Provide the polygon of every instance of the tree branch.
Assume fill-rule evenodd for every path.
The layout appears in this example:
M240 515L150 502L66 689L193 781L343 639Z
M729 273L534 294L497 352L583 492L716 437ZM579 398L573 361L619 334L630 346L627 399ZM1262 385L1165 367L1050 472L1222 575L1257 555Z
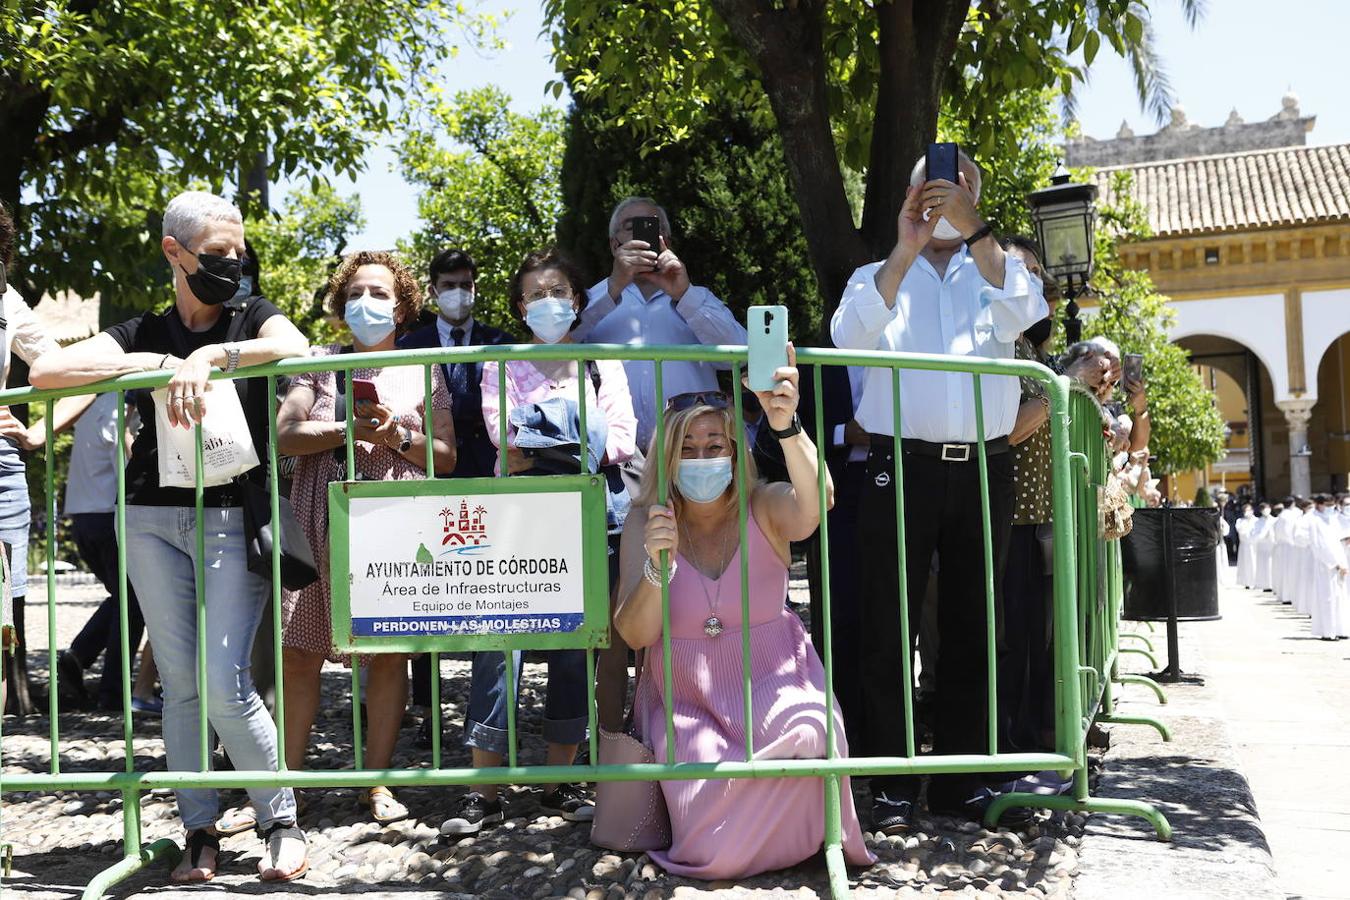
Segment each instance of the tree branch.
M126 108L119 104L98 115L86 115L67 131L40 137L35 145L36 155L40 154L46 162L58 162L66 160L91 147L112 143L120 136L125 123Z
M850 273L867 259L867 251L854 224L830 124L822 25L821 3L802 0L782 7L769 0L712 0L733 36L754 62L776 118L808 248L821 293L826 302L824 322L827 328L830 311L840 296Z
M874 257L888 253L896 238L896 217L902 204L912 164L935 137L945 75L954 54L961 29L970 7L970 0L893 0L877 4L880 67L861 234Z

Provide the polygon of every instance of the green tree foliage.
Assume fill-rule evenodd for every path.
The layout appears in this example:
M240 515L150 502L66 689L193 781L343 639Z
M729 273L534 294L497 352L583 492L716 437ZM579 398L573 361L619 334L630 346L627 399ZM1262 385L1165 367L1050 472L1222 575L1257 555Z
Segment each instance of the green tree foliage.
M348 174L359 170L372 136L388 132L396 122L401 102L416 78L453 54L458 40L474 43L492 40L493 17L474 15L450 0L257 0L244 4L212 0L16 0L0 6L0 200L16 211L21 236L15 282L30 304L47 291L69 289L87 297L98 291L121 307L153 302L158 238L161 212L168 197L190 181L203 181L219 192L265 157L267 178L302 178L326 171Z
M416 114L417 127L410 131L398 150L403 178L419 188L418 212L425 225L400 247L421 276L433 256L443 249L458 248L471 253L479 267L477 317L517 334L521 326L508 308L508 282L526 253L552 245L563 204L559 186L564 144L563 113L550 107L528 116L510 111L509 97L497 88L488 87L422 103Z
M251 218L246 224L246 235L260 262L259 284L264 295L275 304L315 343L330 341L336 337L336 329L328 319L322 305L324 289L332 272L340 262L348 237L363 228L359 197L342 198L329 184L321 183L308 188L297 188L285 200L281 210Z
M749 305L783 303L791 310L793 338L806 344L817 342L835 299L822 303L779 137L765 117L719 106L682 139L642 150L641 134L579 99L568 118L567 151L562 165L564 211L559 230L559 241L597 278L609 271L608 219L614 204L625 195L651 195L671 211L677 250L697 282L707 284L739 314ZM1003 146L1009 156L983 159L984 179L980 208L1000 233L1032 233L1025 194L1046 183L1058 160L1053 143L1056 95L1047 89L1015 91L1005 98L1003 125L1011 139ZM939 138L966 143L973 127L953 109L945 109L939 123ZM848 171L852 203L861 204L861 177Z
M1122 199L1114 206L1100 208L1096 247L1096 267L1089 287L1097 305L1084 320L1083 337L1106 336L1118 344L1122 353L1143 353L1152 428L1150 448L1155 457L1154 474L1196 470L1220 458L1224 447L1224 423L1212 394L1207 390L1184 349L1167 339L1174 316L1166 296L1158 294L1148 273L1123 267L1116 248L1119 242L1148 238L1149 230L1143 208L1130 196L1130 177L1126 172L1113 175L1112 195Z
M792 336L811 341L821 326L821 308L777 133L754 117L719 109L686 137L640 156L632 132L586 110L584 103L576 104L569 119L567 154L563 164L564 215L559 230L560 241L595 281L608 275L612 266L608 227L613 205L628 195L651 196L664 206L672 218L675 250L687 267L694 282L708 286L742 318L747 305L782 303L790 308Z
M965 142L983 160L1012 160L1025 148L1005 126L1009 96L1054 89L1067 96L1086 75L1075 54L1090 64L1104 43L1145 73L1137 84L1154 109L1167 103L1167 86L1151 44L1146 4L1129 0L932 0L919 3L870 3L865 0L704 0L592 3L585 0L544 0L558 68L574 96L595 104L616 126L631 128L641 151L680 142L696 132L711 110L725 106L772 122L779 135L817 282L831 307L853 268L888 251L894 242L897 216L912 163L938 132L943 105L964 126ZM866 173L861 216L849 202L847 172ZM1183 3L1194 17L1199 3Z

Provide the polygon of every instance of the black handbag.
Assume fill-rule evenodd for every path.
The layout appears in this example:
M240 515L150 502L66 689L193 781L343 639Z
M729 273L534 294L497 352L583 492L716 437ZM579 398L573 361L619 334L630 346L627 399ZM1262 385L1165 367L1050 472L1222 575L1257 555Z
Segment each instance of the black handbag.
M248 571L271 581L274 535L279 532L273 528L269 488L242 476L238 481L241 492L241 505L243 509ZM319 575L310 545L294 513L288 497L278 495L278 506L281 566L281 583L286 589L294 591L307 587L319 579Z

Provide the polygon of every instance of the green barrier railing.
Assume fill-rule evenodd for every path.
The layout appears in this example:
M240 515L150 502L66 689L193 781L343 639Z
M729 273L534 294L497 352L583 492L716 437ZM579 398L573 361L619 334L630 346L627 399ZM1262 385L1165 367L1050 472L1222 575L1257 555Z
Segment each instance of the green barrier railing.
M832 893L839 898L849 894L842 847L841 778L888 774L1010 773L1051 769L1075 773L1073 796L1006 794L989 807L985 822L992 827L1009 806L1141 815L1164 840L1172 829L1157 810L1143 802L1089 796L1086 759L1087 732L1094 721L1158 723L1116 716L1110 689L1116 678L1120 580L1118 547L1096 537L1096 487L1105 481L1106 459L1097 409L1072 396L1067 380L1034 363L931 355L801 348L796 358L813 367L821 547L829 548L822 379L822 365L878 367L891 370L895 434L901 433L901 369L969 373L979 435L983 435L982 378L1028 376L1044 384L1050 400L1054 560L1052 617L1056 715L1054 751L1003 753L998 750L996 611L988 476L982 436L978 463L985 536L981 548L986 575L987 753L921 754L915 740L912 653L901 654L904 682L899 709L907 731L902 756L839 758L834 747L834 690L826 690L826 758L755 760L751 718L749 629L741 628L742 672L746 720L744 758L710 762L678 762L674 757L669 587L663 586L661 651L667 759L646 765L599 766L596 744L595 653L604 640L587 649L590 764L578 766L518 766L515 703L508 702L508 765L494 768L442 767L440 697L432 697L433 769L363 769L360 706L353 702L353 770L291 771L279 749L277 771L211 771L206 691L199 691L200 771L136 771L131 709L130 650L127 644L126 484L119 468L117 515L125 762L121 771L62 772L57 697L55 570L48 568L50 771L5 775L0 791L113 790L122 792L124 858L91 881L84 894L92 899L151 861L176 854L177 847L167 838L142 847L139 794L154 788L341 787L406 786L789 777L822 777L825 790L825 848ZM449 362L576 361L581 415L587 414L585 360L709 361L731 369L737 416L742 412L741 372L747 355L744 347L644 347L563 344L415 350L291 359L236 372L234 377L266 378L270 420L266 466L276 473L276 378L299 373L399 365L424 367L425 434L432 434L432 365ZM171 373L158 371L125 376L95 385L42 391L28 389L0 391L0 404L45 403L50 431L53 401L64 396L115 391L119 393L118 454L124 460L122 417L126 390L164 386ZM901 646L912 648L905 561L903 453L894 453ZM281 659L280 544L271 560L278 746L285 747L284 671ZM829 686L836 668L831 637L829 554L824 552L818 614L823 617L822 660ZM47 448L48 559L54 556L56 515L50 433ZM205 681L204 582L197 571L198 684ZM197 550L202 557L202 445L197 428ZM347 378L347 472L354 472L352 378ZM608 597L608 572L586 572L585 591ZM749 621L748 563L741 553L742 621ZM744 546L749 500L743 489L737 507L739 535ZM654 454L662 503L667 499L664 453ZM506 408L501 409L502 477L506 477ZM658 403L656 446L665 440L665 413ZM398 642L383 641L375 652L407 652ZM515 698L514 669L505 666L508 696ZM506 406L505 364L498 371L500 397ZM273 521L278 508L277 478L271 479ZM662 366L655 366L655 392L662 397ZM353 667L352 697L359 696L358 671ZM428 440L426 472L432 472L432 449ZM586 425L583 418L581 456L585 458ZM433 654L433 673L439 673L439 657Z

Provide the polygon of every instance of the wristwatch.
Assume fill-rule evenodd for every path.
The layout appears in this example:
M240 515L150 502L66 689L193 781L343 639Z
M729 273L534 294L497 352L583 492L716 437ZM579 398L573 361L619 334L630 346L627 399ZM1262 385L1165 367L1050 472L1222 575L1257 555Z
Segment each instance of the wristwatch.
M400 426L402 437L397 450L401 453L407 453L410 449L412 445L412 433L410 428Z
M223 348L226 355L226 365L223 371L226 373L232 373L238 368L240 357L240 349L236 346L227 346Z
M793 417L788 427L781 430L776 430L771 427L767 430L777 439L782 440L792 437L802 432L801 422L798 415L794 413Z

